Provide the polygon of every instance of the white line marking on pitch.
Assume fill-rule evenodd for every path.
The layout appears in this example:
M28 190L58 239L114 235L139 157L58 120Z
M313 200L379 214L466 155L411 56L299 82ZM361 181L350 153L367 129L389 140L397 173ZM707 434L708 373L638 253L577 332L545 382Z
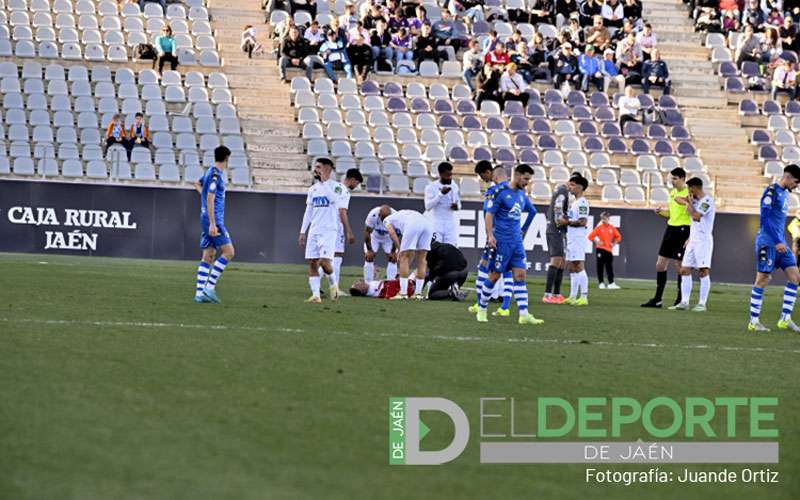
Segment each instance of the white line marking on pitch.
M385 333L363 332L358 333L335 331L328 331L324 335L406 338L410 339L467 342L551 344L572 345L584 344L617 347L633 347L653 349L673 348L678 349L781 353L800 354L800 350L755 347L715 346L695 344L668 344L602 341L603 340L592 341L568 339L550 339L534 337L495 338L489 337L463 336L427 335L396 333ZM22 323L52 325L81 325L101 327L167 328L205 330L291 333L295 334L312 333L302 329L246 326L208 325L177 323L149 322L95 321L29 319L0 318L0 322L7 323Z

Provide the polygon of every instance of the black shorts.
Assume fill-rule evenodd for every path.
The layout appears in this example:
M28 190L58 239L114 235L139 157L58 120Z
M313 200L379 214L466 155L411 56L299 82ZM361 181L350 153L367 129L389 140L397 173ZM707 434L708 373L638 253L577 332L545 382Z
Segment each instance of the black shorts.
M664 257L671 259L682 260L685 248L685 244L689 236L690 226L667 226L659 251L658 255Z
M546 234L548 249L548 254L550 258L557 257L565 257L565 234L561 232L552 232L548 231Z

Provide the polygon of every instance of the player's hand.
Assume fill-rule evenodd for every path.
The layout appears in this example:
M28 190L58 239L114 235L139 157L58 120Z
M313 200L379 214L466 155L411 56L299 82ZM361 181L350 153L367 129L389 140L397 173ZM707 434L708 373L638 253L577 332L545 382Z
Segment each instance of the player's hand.
M557 225L561 226L566 225L569 223L567 218L566 217L562 217L557 220Z
M655 214L660 215L664 210L664 208L660 206L657 206L654 210Z
M441 190L442 195L443 194L446 194L450 192L451 191L451 187L447 186L443 186Z
M367 250L365 254L365 257L367 261L374 261L375 255L374 251L370 250Z
M213 237L215 237L219 236L220 233L218 228L215 224L211 224L209 230L209 235Z
M300 247L304 247L306 242L306 236L304 233L300 233L302 234L299 234L298 243Z
M487 245L491 248L496 248L496 240L494 236L490 234L487 238Z
M458 205L457 203L453 203L452 205L451 203L451 209L454 210L458 210Z
M787 251L787 247L784 243L780 243L776 245L776 251L780 253L786 253Z
M354 244L355 242L355 237L353 233L352 232L348 232L346 238L347 236L347 240L348 244Z

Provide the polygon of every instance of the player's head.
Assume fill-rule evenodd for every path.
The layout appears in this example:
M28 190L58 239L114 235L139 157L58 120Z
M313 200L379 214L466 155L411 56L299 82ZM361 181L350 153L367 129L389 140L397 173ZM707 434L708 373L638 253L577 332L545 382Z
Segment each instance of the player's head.
M688 188L690 195L695 198L699 198L703 193L703 182L701 178L693 177L687 180L686 184Z
M448 162L440 162L437 168L441 184L451 184L453 175L453 165Z
M229 148L225 146L217 146L214 151L214 160L216 165L223 167L227 166L228 161L231 155L231 152Z
M315 160L314 170L313 171L315 179L322 181L327 181L330 177L334 167L333 162L328 158L324 157L320 157Z
M518 189L524 189L530 182L533 175L533 170L531 166L523 163L518 165L514 170L513 182Z
M608 211L605 211L601 212L600 216L602 223L608 224L610 219L610 214Z
M363 176L357 168L351 168L346 172L344 184L348 189L353 190L357 188L363 181Z
M389 215L391 215L392 211L391 207L388 205L382 205L380 208L379 213L379 217L381 221L385 220Z
M137 112L135 115L135 121L137 124L142 122L144 117L143 118L143 114L141 112Z
M491 179L495 184L506 181L508 178L508 172L505 166L500 166L494 167Z
M588 187L588 180L580 174L576 174L571 176L567 184L568 191L574 195L582 195Z
M360 279L353 282L349 290L350 295L354 297L361 296L366 296L369 288L368 282Z
M790 164L785 167L783 173L783 177L781 182L784 188L789 190L793 190L800 182L800 166L794 164Z
M493 177L493 166L491 162L487 160L480 160L475 166L474 172L480 177L482 181L487 182L491 182Z
M680 167L676 167L670 171L670 176L672 185L677 189L681 190L685 186L686 180L686 171Z

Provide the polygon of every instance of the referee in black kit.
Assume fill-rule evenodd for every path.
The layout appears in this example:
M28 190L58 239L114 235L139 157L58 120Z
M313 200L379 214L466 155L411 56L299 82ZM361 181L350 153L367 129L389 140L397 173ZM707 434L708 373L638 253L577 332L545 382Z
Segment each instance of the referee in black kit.
M667 282L667 270L671 260L677 271L679 270L690 228L691 219L686 210L685 206L688 195L688 188L686 184L686 171L678 166L670 172L672 188L669 194L669 201L668 210L661 207L656 208L655 213L667 219L667 225L658 254L656 265L657 283L655 296L640 306L655 308L661 308L664 289ZM676 304L681 303L680 273L676 276L678 280Z

